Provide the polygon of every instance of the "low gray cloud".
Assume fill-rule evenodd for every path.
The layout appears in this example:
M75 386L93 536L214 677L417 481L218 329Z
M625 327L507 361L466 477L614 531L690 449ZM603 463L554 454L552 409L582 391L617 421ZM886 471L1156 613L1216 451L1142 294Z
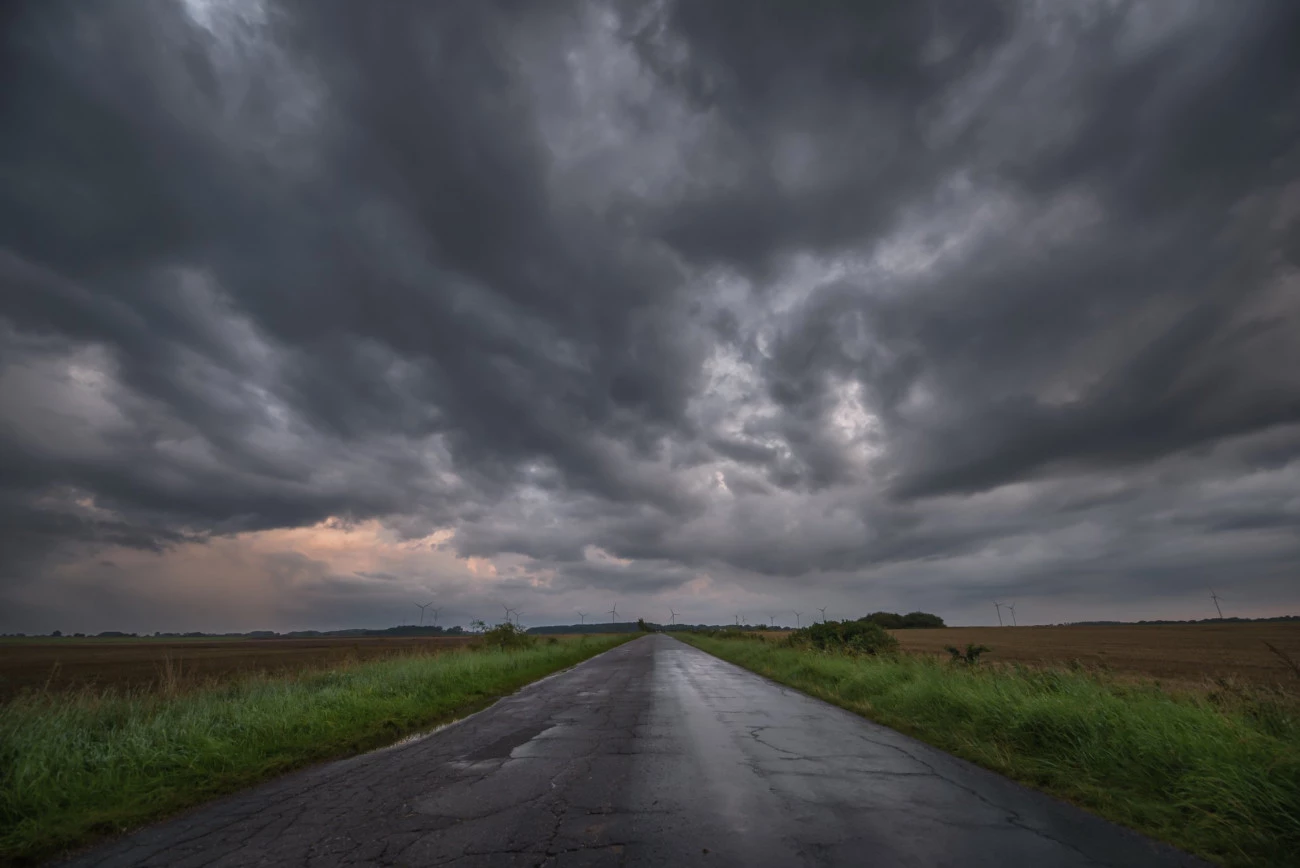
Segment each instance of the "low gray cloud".
M744 602L776 606L813 593L843 608L922 607L969 619L993 595L1033 599L1046 618L1119 614L1120 600L1183 614L1211 583L1260 614L1295 605L1300 455L1300 9L1281 0L1224 4L967 2L828 4L629 2L414 4L189 0L172 4L15 3L4 28L0 152L0 598L8 601L0 629L43 629L69 609L69 587L99 587L113 616L183 617L184 605L150 602L149 584L115 578L120 551L155 553L150 582L164 583L213 541L246 541L245 592L269 618L384 621L413 586L431 586L478 613L507 593L541 616L567 617L579 598L623 598L648 610L678 598L717 618ZM426 576L409 562L335 566L326 548L269 554L257 533L383 526L393 550L438 535L468 573Z

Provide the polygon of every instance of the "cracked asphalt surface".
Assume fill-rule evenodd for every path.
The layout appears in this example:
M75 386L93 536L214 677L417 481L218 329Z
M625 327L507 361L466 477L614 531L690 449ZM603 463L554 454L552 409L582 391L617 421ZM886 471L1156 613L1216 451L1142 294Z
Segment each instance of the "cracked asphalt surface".
M1189 866L1206 864L883 727L774 683L661 634L635 640L531 686L460 723L383 750L300 772L127 836L65 863L80 866L232 866L453 865L458 866L685 865L1062 866Z

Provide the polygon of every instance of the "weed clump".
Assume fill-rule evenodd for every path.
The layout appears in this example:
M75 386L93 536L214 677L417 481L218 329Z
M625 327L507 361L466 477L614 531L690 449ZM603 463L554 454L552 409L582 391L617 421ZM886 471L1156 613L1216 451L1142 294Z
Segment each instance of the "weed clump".
M982 654L991 651L989 647L968 642L964 651L952 645L945 646L945 650L949 653L953 663L961 663L971 666L977 665Z
M878 624L867 621L829 621L814 624L792 632L785 640L786 645L793 648L833 653L876 655L898 651L899 641Z

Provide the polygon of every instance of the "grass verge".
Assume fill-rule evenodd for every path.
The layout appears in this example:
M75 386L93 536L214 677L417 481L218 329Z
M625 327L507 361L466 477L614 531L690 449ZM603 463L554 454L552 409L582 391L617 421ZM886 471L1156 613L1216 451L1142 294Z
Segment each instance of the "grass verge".
M564 640L523 650L458 651L369 662L289 676L260 676L225 684L155 691L26 695L0 706L0 863L26 864L312 763L353 754L394 742L398 737L468 714L536 679L582 661L635 637L621 636Z
M726 640L681 636L684 640L723 659L840 706L1190 852L1230 866L1293 866L1300 849L1300 709L1293 695L1224 684L1204 694L1166 692L1153 684L1122 683L1093 673L1008 666L954 666L934 659L908 656L850 657L783 648L760 640Z

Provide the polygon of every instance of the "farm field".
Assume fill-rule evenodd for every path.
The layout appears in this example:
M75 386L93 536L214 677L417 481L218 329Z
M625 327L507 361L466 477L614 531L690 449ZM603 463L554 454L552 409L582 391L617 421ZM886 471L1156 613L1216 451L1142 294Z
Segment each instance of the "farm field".
M133 689L156 685L162 681L190 683L209 681L227 681L255 673L276 674L328 668L346 662L361 662L460 647L474 641L472 637L327 637L295 639L151 639L39 638L0 640L0 702L26 689L65 691L88 686Z
M1031 627L958 627L893 631L905 651L945 655L945 645L982 644L992 649L983 660L1036 665L1067 665L1075 660L1084 665L1109 670L1112 674L1143 676L1171 682L1194 684L1221 677L1259 684L1296 685L1296 675L1280 657L1266 647L1268 642L1300 663L1300 623L1272 623Z

